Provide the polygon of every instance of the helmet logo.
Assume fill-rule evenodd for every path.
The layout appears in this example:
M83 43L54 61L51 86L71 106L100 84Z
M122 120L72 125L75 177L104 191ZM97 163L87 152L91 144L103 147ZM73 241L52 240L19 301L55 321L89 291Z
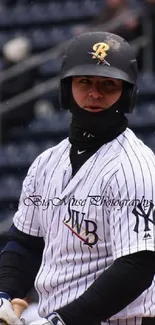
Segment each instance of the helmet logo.
M107 65L110 66L110 65L105 59L105 58L107 55L106 51L107 52L109 50L110 46L106 43L97 43L93 45L93 48L94 52L87 52L92 55L92 59L96 59L98 60L97 64L98 64L102 63Z

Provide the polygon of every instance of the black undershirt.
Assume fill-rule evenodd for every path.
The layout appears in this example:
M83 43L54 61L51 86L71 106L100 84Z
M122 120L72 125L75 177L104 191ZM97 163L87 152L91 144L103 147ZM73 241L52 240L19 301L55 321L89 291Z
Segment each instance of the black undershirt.
M72 145L70 153L70 157L72 168L72 177L75 176L75 175L82 165L99 149L99 147L95 149L96 148L91 148L86 150L84 148L75 146L76 145ZM79 151L83 151L85 150L85 152L78 154Z
M111 267L110 267L100 275L98 279L76 300L61 308L57 311L67 325L89 325L94 324L99 321L105 321L114 314L118 312L135 299L146 289L150 286L155 272L155 253L150 251L143 251L137 253L122 257L116 260ZM10 296L12 298L16 297L23 298L32 287L41 262L44 245L43 238L39 238L22 233L13 226L9 232L9 241L0 258L0 291L7 292ZM71 159L73 166L73 176L80 167L96 150L88 151L80 155L77 154L77 148L73 148L71 151Z

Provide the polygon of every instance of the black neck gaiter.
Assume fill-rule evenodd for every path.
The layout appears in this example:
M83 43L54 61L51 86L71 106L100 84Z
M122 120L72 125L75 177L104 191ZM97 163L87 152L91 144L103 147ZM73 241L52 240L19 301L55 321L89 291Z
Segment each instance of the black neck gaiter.
M79 149L84 149L88 150L97 149L104 144L110 142L125 130L128 125L128 121L126 117L122 114L121 114L117 103L112 106L108 109L97 113L93 113L86 111L82 109L77 105L73 99L72 100L71 111L72 115L72 119L69 132L69 140L71 144ZM120 103L119 106L120 108Z

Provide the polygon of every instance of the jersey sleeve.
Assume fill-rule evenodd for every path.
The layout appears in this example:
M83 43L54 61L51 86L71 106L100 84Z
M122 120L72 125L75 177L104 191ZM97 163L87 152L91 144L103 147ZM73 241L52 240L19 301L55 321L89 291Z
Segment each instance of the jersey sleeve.
M23 182L22 189L19 201L18 209L13 218L13 222L16 228L21 231L27 234L34 236L42 237L42 233L40 224L39 219L39 208L38 204L35 204L33 198L37 196L38 198L38 189L39 179L42 170L50 153L49 149L42 154L37 157L31 165Z
M144 163L142 168L138 168L133 166L121 165L118 173L116 174L109 187L109 194L108 192L109 204L108 210L109 216L110 231L112 246L113 258L115 259L125 255L131 254L139 251L146 250L155 251L155 184L153 178L153 173L151 173L151 169Z

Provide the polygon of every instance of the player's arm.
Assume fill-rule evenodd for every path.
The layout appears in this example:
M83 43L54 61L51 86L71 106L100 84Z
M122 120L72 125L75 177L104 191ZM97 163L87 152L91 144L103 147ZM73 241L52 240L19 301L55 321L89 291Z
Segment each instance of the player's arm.
M37 189L38 175L40 175L40 169L42 165L42 156L38 156L35 160L30 167L26 176L23 182L21 194L18 209L14 216L13 220L13 224L8 233L8 242L3 250L1 254L0 261L0 291L4 291L8 293L12 298L17 297L24 297L28 290L32 287L34 279L38 270L41 259L43 247L43 239L41 235L38 212L37 206L33 204L28 204L27 201L29 202L31 197L37 194Z
M24 298L33 285L35 277L40 265L43 248L43 239L25 234L19 231L13 226L12 226L9 232L9 238L8 242L5 247L0 256L0 318L7 324L17 325L22 325L22 322L18 318L15 313L11 302L12 298L19 297Z
M0 291L7 292L11 298L18 297L23 298L27 293L33 286L36 275L40 266L44 246L44 242L42 237L37 237L25 234L19 231L13 224L8 233L9 239L0 256Z
M155 271L155 253L151 251L144 251L129 255L116 259L112 266L105 271L99 277L79 298L56 311L60 316L66 325L83 325L92 324L97 321L105 321L113 315L117 313L134 300L151 285ZM53 318L53 314L48 317L49 321Z
M36 195L37 191L37 185L42 175L40 169L40 167L42 171L44 162L49 156L45 154L38 156L29 169L26 177L24 180L21 193L18 210L13 219L13 225L9 231L9 237L8 242L2 252L0 258L0 319L3 319L6 323L14 325L21 324L21 323L13 311L11 299L15 297L22 298L28 293L29 289L33 286L35 277L40 265L44 243L39 221L38 210L36 206L31 204L32 205L25 204L25 200L33 195Z

